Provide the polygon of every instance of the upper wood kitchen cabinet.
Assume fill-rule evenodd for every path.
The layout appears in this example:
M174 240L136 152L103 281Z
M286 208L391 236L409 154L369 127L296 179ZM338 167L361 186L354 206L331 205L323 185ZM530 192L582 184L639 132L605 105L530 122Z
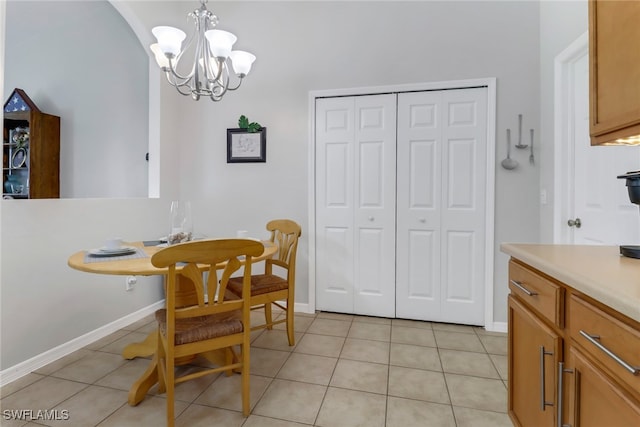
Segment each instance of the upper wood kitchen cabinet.
M590 89L590 127L591 145L630 143L629 137L640 136L640 1L589 0ZM640 140L635 137L635 144L639 144ZM627 139L627 141L615 141L620 139Z

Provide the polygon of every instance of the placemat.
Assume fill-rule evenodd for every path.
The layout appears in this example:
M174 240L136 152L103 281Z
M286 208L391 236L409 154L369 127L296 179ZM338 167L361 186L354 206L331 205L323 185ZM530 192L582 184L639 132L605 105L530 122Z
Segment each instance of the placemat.
M136 248L135 252L130 254L114 256L93 256L86 252L85 251L84 263L109 262L110 261L127 260L131 259L146 258L150 256L141 248Z

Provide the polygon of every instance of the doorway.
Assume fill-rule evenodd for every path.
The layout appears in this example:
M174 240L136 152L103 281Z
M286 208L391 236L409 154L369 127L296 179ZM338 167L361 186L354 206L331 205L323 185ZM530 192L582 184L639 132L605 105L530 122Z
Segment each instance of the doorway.
M589 86L588 35L586 32L555 58L555 165L554 242L562 244L603 244L607 245L636 244L640 243L640 217L637 206L630 203L624 181L615 176L640 168L640 147L616 146L591 146L589 139Z

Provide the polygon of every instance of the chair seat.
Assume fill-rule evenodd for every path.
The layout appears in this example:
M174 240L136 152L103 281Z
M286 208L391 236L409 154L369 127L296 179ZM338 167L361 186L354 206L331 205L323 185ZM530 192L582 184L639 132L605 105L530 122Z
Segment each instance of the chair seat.
M202 316L184 319L176 319L176 325L175 344L180 345L238 333L243 332L242 317L241 309L228 312L220 313L208 316ZM166 309L160 309L155 312L155 316L161 333L166 337Z
M276 275L271 275L263 274L261 275L255 275L251 276L251 295L254 296L286 289L289 287L288 282L283 278ZM242 277L231 278L228 283L228 289L236 295L241 297L242 291Z

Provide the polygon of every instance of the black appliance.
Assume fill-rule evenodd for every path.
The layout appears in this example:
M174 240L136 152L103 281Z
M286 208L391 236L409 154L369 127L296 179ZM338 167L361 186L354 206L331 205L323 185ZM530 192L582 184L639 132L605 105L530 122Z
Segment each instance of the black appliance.
M640 205L640 171L633 171L616 177L619 179L626 179L626 184L630 200L634 204ZM624 256L640 259L640 246L628 245L620 245L620 253Z

